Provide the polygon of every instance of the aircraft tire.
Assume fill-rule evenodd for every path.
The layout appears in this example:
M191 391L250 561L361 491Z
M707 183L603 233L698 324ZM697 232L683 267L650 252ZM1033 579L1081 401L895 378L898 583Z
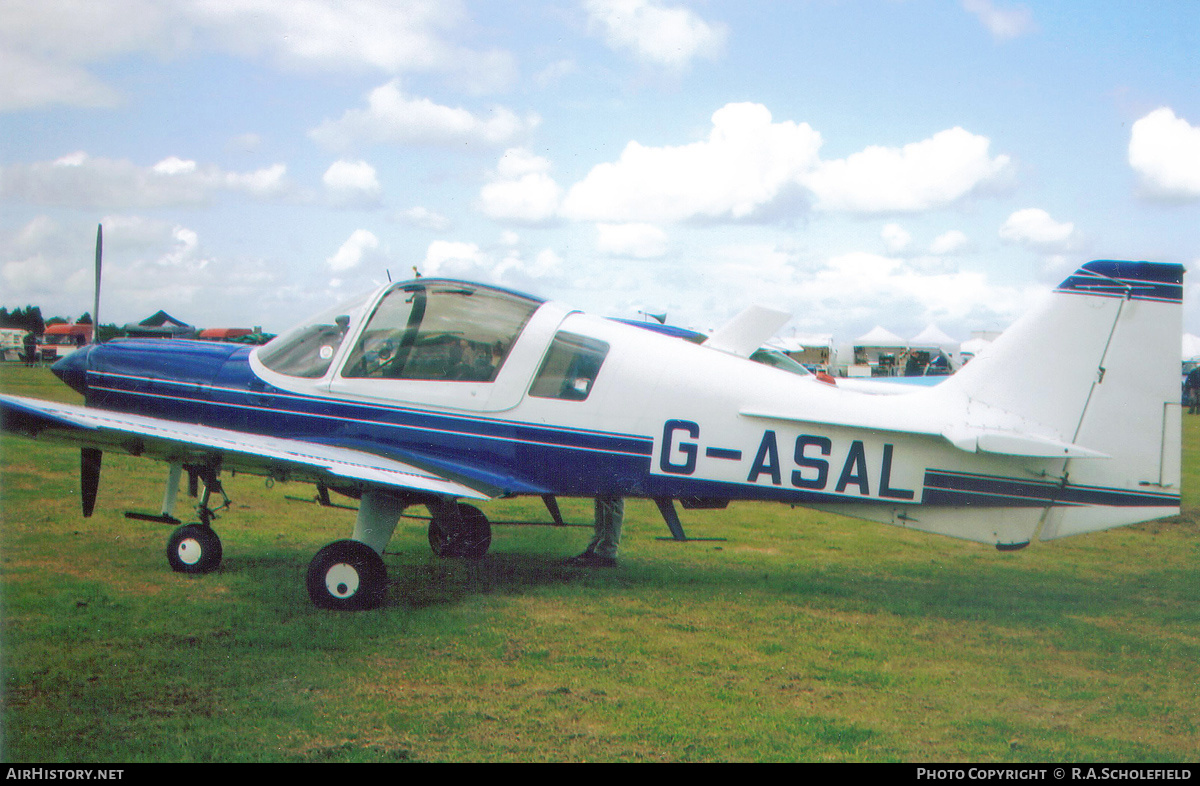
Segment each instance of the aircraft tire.
M187 524L176 528L168 540L166 551L168 562L173 571L182 573L199 574L211 572L219 566L222 558L222 546L219 536L212 528L201 524Z
M380 555L367 545L355 540L342 540L331 543L320 550L309 564L306 583L310 600L319 608L350 611L373 609L382 602L386 590L387 576L386 568Z
M452 537L452 531L436 513L431 517L428 533L428 537L431 549L438 557L449 558L454 557L475 560L483 559L490 547L491 539L491 526L485 514L476 507L463 503L458 503L458 512L461 522L461 529L456 537Z

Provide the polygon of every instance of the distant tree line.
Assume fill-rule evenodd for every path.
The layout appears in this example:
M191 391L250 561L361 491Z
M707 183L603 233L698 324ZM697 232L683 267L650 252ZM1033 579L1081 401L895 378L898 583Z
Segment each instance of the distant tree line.
M6 307L0 307L0 328L13 328L27 330L38 336L43 335L47 326L57 324L69 324L71 320L58 316L44 318L38 306L27 305L23 308L15 308L10 310ZM101 340L107 340L120 334L120 328L111 323L101 325L99 331ZM88 311L73 322L79 324L92 324L92 318Z
M22 309L15 309L10 312L7 308L0 308L0 328L15 328L27 330L39 335L44 333L46 323L40 311L40 307L32 306L27 306Z
M39 306L28 305L23 308L15 308L10 311L7 307L0 307L0 328L14 328L27 330L41 337L48 325L71 323L69 319L57 316L44 319ZM107 341L125 334L114 322L99 325L98 331L100 341ZM257 333L228 340L239 343L261 344L274 337L274 334ZM86 312L73 322L76 324L92 324L91 312Z

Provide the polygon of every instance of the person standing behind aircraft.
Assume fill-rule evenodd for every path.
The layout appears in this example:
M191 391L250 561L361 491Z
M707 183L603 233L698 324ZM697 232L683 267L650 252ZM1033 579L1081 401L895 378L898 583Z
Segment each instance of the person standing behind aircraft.
M27 366L35 366L37 359L37 338L31 331L26 333L23 339L23 343L24 359Z
M584 552L567 560L567 564L575 566L600 567L616 567L624 512L624 499L617 496L597 496L595 500L595 514L593 538Z
M1184 387L1186 403L1189 405L1189 414L1197 414L1200 409L1200 366L1198 366L1186 375Z

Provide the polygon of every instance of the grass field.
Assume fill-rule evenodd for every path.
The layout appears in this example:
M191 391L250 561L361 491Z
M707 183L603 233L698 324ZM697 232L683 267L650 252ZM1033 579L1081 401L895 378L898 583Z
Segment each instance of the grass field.
M0 481L4 760L47 762L224 761L1098 761L1193 762L1200 758L1200 518L1195 491L1200 471L1200 417L1184 418L1184 515L1175 519L1042 544L1015 553L779 505L735 504L725 511L685 511L688 534L728 540L673 544L653 504L630 501L620 568L588 571L561 564L587 542L590 527L497 527L491 554L478 564L443 561L429 554L423 520L403 522L386 555L392 583L383 609L354 615L313 609L302 585L308 560L326 542L349 535L354 513L287 499L312 496L313 489L242 476L226 480L234 505L217 522L226 557L218 572L197 578L170 573L164 555L168 527L126 520L125 509L156 510L166 468L153 462L106 454L97 513L88 520L79 515L77 449L4 437ZM0 386L8 392L68 400L74 395L45 370L0 367ZM539 505L517 501L484 505L492 519L546 518ZM567 500L568 520L590 522L588 502Z

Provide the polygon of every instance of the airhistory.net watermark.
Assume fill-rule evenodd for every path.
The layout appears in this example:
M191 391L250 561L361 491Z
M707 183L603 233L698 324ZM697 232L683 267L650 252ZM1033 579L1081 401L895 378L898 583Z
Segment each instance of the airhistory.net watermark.
M46 767L8 767L5 772L5 780L64 780L89 781L122 780L124 773L123 769L64 768Z

